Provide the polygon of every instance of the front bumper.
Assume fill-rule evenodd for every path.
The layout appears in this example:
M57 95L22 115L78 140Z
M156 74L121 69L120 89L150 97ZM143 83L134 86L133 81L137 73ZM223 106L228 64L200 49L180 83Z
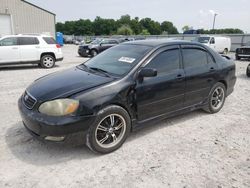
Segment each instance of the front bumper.
M91 54L89 54L90 52L90 50L88 49L79 48L78 51L78 53L80 56L87 57Z
M23 121L24 126L34 135L35 135L41 138L44 138L48 136L65 136L73 133L82 132L88 130L90 126L94 123L95 119L95 116L73 116L57 117L53 117L42 114L35 110L30 110L25 107L22 101L22 97L18 101L18 105L19 111Z

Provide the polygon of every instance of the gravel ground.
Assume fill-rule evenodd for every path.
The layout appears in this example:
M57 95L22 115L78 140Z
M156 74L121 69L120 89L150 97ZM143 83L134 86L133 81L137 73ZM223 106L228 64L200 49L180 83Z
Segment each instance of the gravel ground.
M47 74L74 66L86 60L77 56L77 46L64 46L63 50L65 58L63 62L58 62L56 67L50 70L41 69L35 66L4 68L0 69L0 119L0 187L90 187L173 187L198 188L202 187L213 188L232 187L237 188L250 187L250 107L249 103L250 89L250 79L245 76L246 67L249 62L245 61L237 62L237 81L234 93L227 98L224 108L217 114L209 115L201 111L196 111L180 116L168 119L157 124L151 125L131 134L121 149L107 155L97 155L88 150L82 143L82 137L72 138L71 143L57 144L53 143L45 144L31 137L23 127L17 108L17 100L31 82L37 78Z

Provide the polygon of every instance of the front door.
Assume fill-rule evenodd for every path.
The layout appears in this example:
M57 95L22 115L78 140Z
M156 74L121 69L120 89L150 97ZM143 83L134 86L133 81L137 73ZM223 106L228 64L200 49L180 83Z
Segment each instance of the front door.
M153 56L145 66L145 68L153 68L157 70L157 77L143 78L142 82L138 79L136 89L136 96L138 116L138 120L140 121L153 118L162 115L169 113L178 109L182 108L184 100L185 86L185 76L180 62L180 51L178 46L174 46L170 48L164 49L154 54Z
M6 63L19 62L20 62L19 49L18 42L16 37L7 37L9 38L5 38L0 41L0 64Z

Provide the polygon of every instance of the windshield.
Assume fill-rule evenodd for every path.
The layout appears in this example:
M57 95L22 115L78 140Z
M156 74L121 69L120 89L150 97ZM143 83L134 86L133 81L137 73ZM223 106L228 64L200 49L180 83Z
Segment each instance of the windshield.
M103 42L103 39L102 39L96 39L89 44L100 44L102 40Z
M198 42L203 43L208 43L210 39L210 37L198 37L197 40Z
M91 59L84 64L88 67L92 69L99 69L111 74L121 76L130 71L144 56L148 51L152 49L152 47L139 45L128 45L122 44L124 45L118 45L105 51L97 56Z

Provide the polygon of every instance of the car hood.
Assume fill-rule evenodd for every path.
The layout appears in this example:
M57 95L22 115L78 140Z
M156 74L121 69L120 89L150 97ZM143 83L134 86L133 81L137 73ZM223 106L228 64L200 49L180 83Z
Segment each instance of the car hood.
M26 91L29 93L39 101L42 102L55 99L57 98L61 98L68 97L76 93L89 89L108 83L114 80L114 78L110 77L106 77L101 75L95 74L79 69L76 67L67 70L51 74L38 79L29 86Z

